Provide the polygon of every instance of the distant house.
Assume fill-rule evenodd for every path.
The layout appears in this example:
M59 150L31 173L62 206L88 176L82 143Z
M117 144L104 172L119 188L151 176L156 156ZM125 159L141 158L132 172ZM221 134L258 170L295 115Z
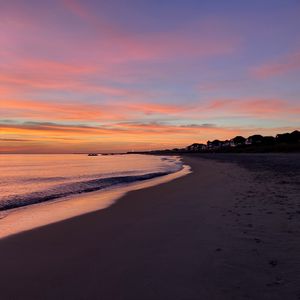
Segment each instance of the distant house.
M246 139L242 136L237 136L229 140L222 141L217 139L211 141L207 141L206 146L205 144L195 143L190 145L183 149L174 149L171 151L184 152L222 152L226 153L231 152L256 152L254 151L262 152L273 152L274 150L281 149L289 151L295 150L299 149L300 145L300 131L296 130L294 132L288 133L279 134L275 137L271 136L263 136L258 134L250 136ZM290 144L288 145L283 145L283 147L277 147L277 144ZM253 145L253 147L246 147L249 145ZM239 147L236 149L230 147L232 147Z
M297 130L293 131L291 134L290 132L291 138L293 141L293 142L298 143L300 142L300 131Z
M245 142L245 145L251 145L252 143L252 139L249 137L248 137Z
M276 143L276 139L272 136L264 136L263 139L263 144L266 145L274 145Z
M300 132L297 130L296 130L291 133L287 133L279 134L276 136L276 139L278 143L296 143L300 142Z
M265 138L261 135L251 135L253 136L249 136L245 142L245 144L250 145L258 145L263 143L263 140Z
M246 138L245 138L241 136L236 136L236 137L230 140L230 146L233 147L244 145L246 141Z
M219 140L215 139L217 140L211 141L213 142L209 141L207 143L207 148L212 150L213 149L217 149L221 147L223 142Z
M284 133L282 134L278 134L276 135L276 139L278 143L289 143L290 141L290 134L288 133Z
M200 152L204 150L206 150L207 146L204 144L199 143L195 143L191 145L190 145L187 147L186 148L187 151L192 152Z
M230 147L230 142L231 144L230 140L226 140L222 142L222 147Z

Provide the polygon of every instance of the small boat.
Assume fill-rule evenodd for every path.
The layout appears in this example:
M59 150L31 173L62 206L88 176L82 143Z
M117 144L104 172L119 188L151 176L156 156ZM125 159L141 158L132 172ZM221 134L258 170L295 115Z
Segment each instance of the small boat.
M88 156L98 156L98 154L96 153L89 153Z

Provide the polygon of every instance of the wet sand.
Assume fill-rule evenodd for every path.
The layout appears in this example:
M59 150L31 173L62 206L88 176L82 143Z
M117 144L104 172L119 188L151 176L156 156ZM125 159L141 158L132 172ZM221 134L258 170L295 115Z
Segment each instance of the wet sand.
M1 271L0 276L0 299L9 299L153 299L300 299L300 191L300 154L263 154L221 155L185 156L183 160L192 167L193 173L162 185L131 192L106 209L84 215L36 229L0 240Z
M36 228L55 223L92 212L107 208L114 203L128 192L162 184L173 180L190 173L190 167L184 164L183 167L180 171L163 176L158 177L125 185L121 185L117 188L100 190L94 192L84 193L62 198L52 201L46 201L42 203L30 205L6 211L0 211L0 239Z

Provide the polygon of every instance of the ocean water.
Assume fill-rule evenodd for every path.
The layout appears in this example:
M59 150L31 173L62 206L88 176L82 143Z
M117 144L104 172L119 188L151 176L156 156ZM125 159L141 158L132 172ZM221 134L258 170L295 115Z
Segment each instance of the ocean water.
M178 157L169 157L145 155L133 155L91 156L75 154L68 154L66 155L0 155L0 211L7 211L11 209L49 201L66 197L100 190L113 189L136 182L140 182L162 176L179 171L183 168L182 163Z

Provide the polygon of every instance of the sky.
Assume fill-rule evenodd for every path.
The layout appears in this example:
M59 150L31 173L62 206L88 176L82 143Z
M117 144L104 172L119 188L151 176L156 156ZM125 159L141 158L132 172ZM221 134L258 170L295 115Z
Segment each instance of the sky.
M192 143L216 139L228 139L237 135L248 136L255 133L266 135L292 131L300 128L300 0L254 0L250 1L230 0L107 0L0 0L0 153L49 153L116 152L184 147Z

